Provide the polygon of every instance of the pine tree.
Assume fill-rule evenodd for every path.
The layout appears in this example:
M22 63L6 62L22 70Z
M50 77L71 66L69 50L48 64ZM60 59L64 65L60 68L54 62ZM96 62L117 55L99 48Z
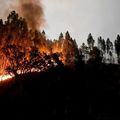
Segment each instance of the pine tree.
M91 51L93 49L95 41L93 38L93 37L91 33L88 35L87 42L90 49Z

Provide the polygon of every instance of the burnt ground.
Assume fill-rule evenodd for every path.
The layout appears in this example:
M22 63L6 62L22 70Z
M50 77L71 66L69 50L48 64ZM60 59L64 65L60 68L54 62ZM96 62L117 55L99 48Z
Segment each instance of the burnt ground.
M26 119L38 119L45 120L49 119L62 120L80 120L78 119L87 120L120 120L120 89L119 91L120 85L120 66L116 65L108 64L110 65L102 64L88 64L86 65L82 64L77 66L75 69L70 69L66 67L53 68L48 71L40 73L35 73L23 75L20 75L16 80L6 87L1 86L1 96L0 100L1 104L0 107L2 111L1 116L12 118L16 118L17 120Z

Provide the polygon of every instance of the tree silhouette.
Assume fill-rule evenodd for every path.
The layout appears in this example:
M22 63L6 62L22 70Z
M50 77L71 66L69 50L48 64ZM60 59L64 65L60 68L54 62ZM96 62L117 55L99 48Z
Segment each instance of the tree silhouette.
M65 34L65 38L66 40L70 40L71 38L69 33L68 30Z
M89 58L88 63L101 63L102 61L103 56L101 56L100 51L97 47L93 47L93 49L91 50L89 54L90 54L90 60Z
M14 11L13 11L8 15L6 23L9 24L17 22L18 18L18 14Z
M93 38L93 37L91 33L88 35L87 42L90 49L91 51L93 49L95 41Z
M106 48L108 54L112 49L113 51L113 45L109 38L107 38L106 43Z
M117 38L114 43L115 45L115 49L117 56L118 63L120 63L120 35L117 35Z
M108 61L109 59L109 63L111 63L113 58L113 53L112 55L113 49L113 43L109 40L111 39L107 38L106 43L106 49L107 53L109 56Z
M106 44L104 39L100 36L99 38L98 36L98 48L100 51L102 57L103 55L103 62L105 63L106 62L106 58L105 54L106 50Z
M60 40L64 39L63 33L60 33L59 37L59 41Z
M99 37L98 40L98 48L104 53L105 53L106 47L105 40L101 37Z

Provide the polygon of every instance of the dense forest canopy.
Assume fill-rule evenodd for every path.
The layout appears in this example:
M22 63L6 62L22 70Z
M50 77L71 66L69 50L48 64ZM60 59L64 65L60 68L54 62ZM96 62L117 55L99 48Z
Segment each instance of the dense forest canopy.
M27 23L25 19L20 17L19 16L15 11L12 11L8 16L6 21L4 23L2 19L0 21L0 65L1 63L0 73L2 74L7 70L17 75L18 71L26 72L30 71L34 69L38 71L45 70L49 68L57 65L61 65L63 64L67 66L74 67L78 62L82 61L86 63L101 63L101 62L105 63L109 63L113 64L120 63L120 35L117 35L117 37L113 44L110 39L104 40L101 36L95 41L94 38L91 33L88 36L87 40L87 44L83 43L79 49L76 40L71 37L68 31L65 34L65 36L62 32L58 38L58 39L53 40L49 40L46 36L46 35L45 31L40 31L29 28ZM95 47L95 42L96 42L97 47L96 45Z

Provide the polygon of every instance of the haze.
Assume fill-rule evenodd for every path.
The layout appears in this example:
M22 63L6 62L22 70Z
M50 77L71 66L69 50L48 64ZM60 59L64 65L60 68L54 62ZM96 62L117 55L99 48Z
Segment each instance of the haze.
M106 39L108 36L113 41L116 37L117 34L120 34L120 15L119 13L120 9L119 4L120 6L120 0L43 0L44 5L47 24L45 29L50 38L57 38L59 34L61 31L66 32L64 31L69 30L73 38L76 38L77 42L80 45L84 40L85 42L89 33L92 33L95 39L97 39L98 36L102 36Z
M72 37L76 39L76 40L79 45L86 40L89 33L93 33L92 34L96 40L98 36L101 36L106 39L108 36L113 41L116 37L117 34L120 34L120 17L119 13L120 9L119 4L120 6L120 0L42 0L44 11L45 15L46 23L43 29L45 29L47 36L47 37L51 39L58 38L58 37L60 33L61 32L65 33L65 31L69 31ZM5 18L7 16L8 12L16 8L15 7L15 6L18 0L0 0L1 4L0 5L0 16L1 18Z

